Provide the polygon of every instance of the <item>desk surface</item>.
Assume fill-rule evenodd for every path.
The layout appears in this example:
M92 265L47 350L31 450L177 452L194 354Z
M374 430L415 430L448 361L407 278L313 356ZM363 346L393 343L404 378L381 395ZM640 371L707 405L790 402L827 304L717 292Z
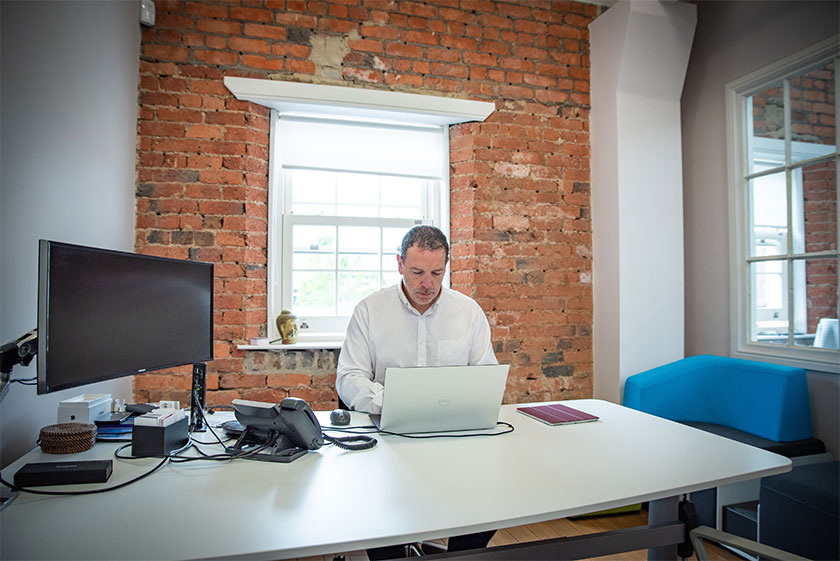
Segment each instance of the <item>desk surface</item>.
M493 437L418 440L378 435L379 445L369 451L347 452L328 445L287 465L254 461L172 463L145 479L116 491L87 496L49 497L23 493L0 514L0 558L5 559L275 559L334 553L538 522L651 500L788 471L791 464L787 458L601 400L580 400L565 403L601 418L596 422L552 427L516 412L516 405L504 405L499 419L515 425L514 433ZM149 459L131 461L114 459L114 473L106 486L112 486L145 472L160 460ZM34 450L2 471L9 480L23 463L68 459ZM73 459L112 459L116 444L99 443ZM368 424L367 415L353 412L353 424ZM58 490L89 489L91 484L49 488ZM209 442L213 436L206 432L197 438ZM319 413L321 421L328 425L327 415Z

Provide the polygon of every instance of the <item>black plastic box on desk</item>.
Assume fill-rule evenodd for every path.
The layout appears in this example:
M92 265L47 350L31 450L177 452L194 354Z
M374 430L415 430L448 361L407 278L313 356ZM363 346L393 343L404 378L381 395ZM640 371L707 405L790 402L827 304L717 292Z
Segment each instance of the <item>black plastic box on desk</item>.
M151 456L163 456L184 446L188 440L188 418L185 417L168 426L162 427L139 425L135 424L132 430L132 455L136 457Z

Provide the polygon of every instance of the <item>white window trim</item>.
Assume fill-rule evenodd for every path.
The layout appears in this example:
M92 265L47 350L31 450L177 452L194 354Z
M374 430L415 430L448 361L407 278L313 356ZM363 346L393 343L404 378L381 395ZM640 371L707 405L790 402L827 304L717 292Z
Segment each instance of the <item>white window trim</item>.
M818 68L840 54L838 43L840 36L835 36L727 85L725 91L727 138L727 171L729 191L730 258L730 298L733 308L730 318L731 353L733 357L769 361L815 371L840 373L840 351L827 349L783 347L777 345L756 343L748 340L746 326L750 296L747 290L749 280L746 265L747 206L746 191L743 184L748 166L745 142L748 123L741 118L741 105L744 99L777 82L779 76L790 74L809 67ZM836 91L840 82L840 69L834 68ZM840 145L840 131L836 131L836 143Z
M275 125L280 114L289 115L345 118L383 122L395 122L443 126L444 153L449 154L447 129L449 125L472 121L484 121L495 109L495 103L430 95L424 95L372 89L235 77L224 77L224 83L237 99L250 101L271 108L269 154L275 153ZM281 297L279 290L274 290L271 285L278 286L283 267L273 255L280 255L273 246L282 226L281 221L270 212L268 219L267 307L268 312L274 309L275 299ZM299 334L296 345L239 345L240 349L321 348L340 348L345 333L325 333L321 334ZM441 174L440 201L440 220L442 228L448 237L449 213L449 177L448 162L444 162ZM282 195L275 187L280 171L270 155L269 160L269 209L282 210ZM279 334L270 312L267 323L268 340L278 339Z

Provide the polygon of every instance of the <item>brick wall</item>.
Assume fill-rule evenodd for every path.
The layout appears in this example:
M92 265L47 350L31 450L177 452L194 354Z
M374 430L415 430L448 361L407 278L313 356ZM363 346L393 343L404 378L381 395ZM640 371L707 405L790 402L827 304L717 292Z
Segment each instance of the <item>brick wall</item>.
M215 360L208 365L208 403L221 404L238 397L274 402L288 395L302 397L318 408L335 407L334 380L338 351L242 352L235 347L265 330L269 110L234 98L223 85L223 76L257 77L452 96L494 102L497 110L484 122L452 126L450 139L452 287L477 299L489 317L498 359L512 365L505 402L587 397L592 395L592 345L591 236L589 178L589 67L587 26L602 9L590 4L541 0L244 0L191 2L156 0L157 25L143 31L139 91L136 249L143 253L215 263ZM188 368L135 376L135 400L188 399Z

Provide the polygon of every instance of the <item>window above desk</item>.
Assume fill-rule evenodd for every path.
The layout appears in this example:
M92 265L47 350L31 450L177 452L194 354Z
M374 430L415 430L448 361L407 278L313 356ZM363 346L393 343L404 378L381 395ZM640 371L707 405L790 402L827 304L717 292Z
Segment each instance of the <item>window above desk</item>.
M268 225L267 334L270 342L280 338L275 320L283 310L289 310L298 317L298 348L339 348L353 308L365 295L400 280L395 256L403 234L416 224L432 224L449 233L449 124L485 119L496 108L493 103L368 89L227 77L224 83L237 97L271 107Z

